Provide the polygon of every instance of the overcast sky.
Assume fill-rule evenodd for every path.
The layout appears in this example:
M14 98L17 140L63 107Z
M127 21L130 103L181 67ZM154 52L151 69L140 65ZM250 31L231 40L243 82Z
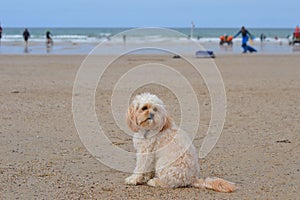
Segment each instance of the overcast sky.
M52 0L48 1L38 0L2 0L0 6L0 21L3 27L105 27L190 27L191 21L194 21L196 27L239 27L242 25L249 27L259 27L263 28L268 27L290 28L300 24L300 0L252 0L248 1L236 0L154 0L109 0L105 1L99 0Z

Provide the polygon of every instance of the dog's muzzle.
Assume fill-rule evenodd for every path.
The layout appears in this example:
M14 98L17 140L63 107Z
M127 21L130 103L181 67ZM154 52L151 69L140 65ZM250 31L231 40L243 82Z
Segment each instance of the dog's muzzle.
M153 113L149 113L148 118L149 119L153 120L152 119L154 118L154 114Z

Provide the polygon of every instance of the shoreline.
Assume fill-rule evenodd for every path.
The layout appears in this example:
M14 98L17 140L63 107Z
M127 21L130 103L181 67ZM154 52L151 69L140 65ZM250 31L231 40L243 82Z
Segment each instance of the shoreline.
M228 45L221 46L216 42L200 42L196 40L191 41L185 40L187 41L169 42L164 41L160 42L129 42L125 44L121 42L116 42L104 41L99 43L81 42L78 43L74 42L60 42L56 43L51 47L46 47L45 42L29 42L27 48L23 42L1 42L0 49L0 55L15 54L32 54L41 55L45 54L58 55L60 54L65 55L87 55L95 49L99 50L100 54L107 55L114 54L116 55L129 49L135 48L139 50L138 54L149 54L149 52L143 53L141 49L150 46L168 50L170 46L173 52L179 52L176 54L186 54L193 55L198 50L204 50L213 51L216 55L239 54L243 51L238 40L234 42L233 46L226 46ZM266 42L262 43L255 41L252 45L258 52L252 54L255 54L294 54L300 54L300 45L289 46L288 44L284 43L283 44Z
M288 56L294 57L294 56L298 57L300 54L300 52L286 53L275 53L277 52L271 53L259 53L261 52L253 53L245 53L239 52L241 53L215 53L215 58L205 57L201 58L196 58L195 55L185 54L177 54L175 55L180 55L180 56L193 58L198 59L212 59L214 60L218 58L235 57L265 57L263 56L270 57L285 56L290 57ZM0 53L0 57L14 57L12 56L21 57L25 57L23 56L29 57L33 56L34 57L56 57L54 56L62 57L66 56L68 57L72 57L76 56L81 57L86 57L90 55L91 54L79 53L64 53L66 54L60 53L9 53ZM167 57L171 58L176 54L162 54L150 53L145 54L143 53L139 53L135 54L129 54L129 55L138 56L156 56ZM119 54L113 54L109 53L111 54L106 54L96 55L98 56L111 57L115 57Z

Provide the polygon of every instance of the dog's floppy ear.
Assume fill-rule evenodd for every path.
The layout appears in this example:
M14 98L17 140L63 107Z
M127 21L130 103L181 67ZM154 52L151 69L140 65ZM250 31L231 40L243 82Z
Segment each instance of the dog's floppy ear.
M169 116L168 113L166 116L164 125L161 131L164 131L172 127L172 120Z
M139 130L137 125L136 122L136 118L135 113L134 106L131 104L128 109L126 118L126 122L129 128L134 132L138 132L138 130Z

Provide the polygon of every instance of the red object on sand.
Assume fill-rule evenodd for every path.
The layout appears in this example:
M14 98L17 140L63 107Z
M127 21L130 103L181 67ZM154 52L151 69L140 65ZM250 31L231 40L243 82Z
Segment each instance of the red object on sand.
M224 36L220 36L220 45L224 45L222 44L226 43L229 45L232 45L233 36L223 35Z
M300 29L298 25L295 29L294 34L294 36L297 37L295 38L300 37Z

